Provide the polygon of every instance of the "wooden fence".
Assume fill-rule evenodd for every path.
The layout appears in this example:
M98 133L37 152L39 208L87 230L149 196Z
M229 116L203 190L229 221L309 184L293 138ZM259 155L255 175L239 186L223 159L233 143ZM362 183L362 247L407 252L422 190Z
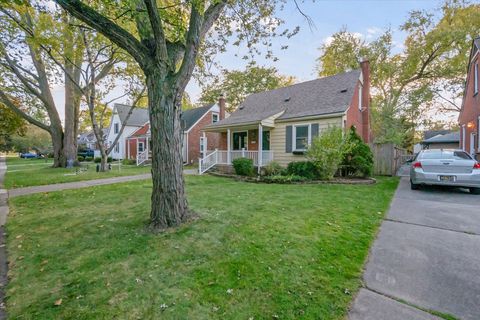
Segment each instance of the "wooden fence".
M382 144L370 144L370 147L374 156L374 175L386 175L391 176L395 175L400 167L407 161L413 157L406 149L398 148L392 143L386 143Z

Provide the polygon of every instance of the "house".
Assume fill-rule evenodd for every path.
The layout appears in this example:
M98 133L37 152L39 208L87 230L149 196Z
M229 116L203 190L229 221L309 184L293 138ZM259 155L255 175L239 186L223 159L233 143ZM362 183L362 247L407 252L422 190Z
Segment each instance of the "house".
M218 103L216 103L182 112L181 116L182 128L182 156L185 163L196 163L200 157L204 157L204 152L209 148L214 148L219 144L220 134L212 132L208 133L202 132L203 127L217 122L225 118L226 114L225 108L226 104L224 97L220 96ZM147 161L151 157L150 146L151 135L149 122L147 121L127 138L126 143L126 158L137 160L137 164L141 164Z
M480 37L473 40L470 54L464 93L459 119L460 128L460 148L477 157L480 153L480 145L479 141L480 133L480 97L479 93L480 87L480 52Z
M452 132L448 130L444 130L443 133L437 134L433 136L429 135L429 139L426 134L424 139L421 143L423 149L459 149L460 141L460 131Z
M370 74L368 60L360 64L360 69L301 83L286 87L250 95L230 117L205 127L204 132L215 132L220 134L220 140L216 150L210 150L207 156L201 160L199 169L201 173L214 166L228 169L233 159L240 157L246 157L251 158L258 170L270 162L275 161L284 166L293 161L305 160L305 152L312 140L316 136L324 129L330 126L336 126L346 129L354 125L365 142L370 142L372 137L369 122L370 86Z
M77 144L79 148L95 150L99 149L97 144L97 140L95 135L93 131L89 131L84 133L79 134L78 138L77 139ZM102 129L103 133L103 137L104 141L107 136L108 132L108 128L103 128L105 129Z
M112 111L112 115L106 141L107 147L110 147L113 143L118 135L120 134L120 137L114 147L110 155L114 159L126 159L126 139L145 124L149 120L148 110L141 108L134 108L130 116L128 117L131 107L123 104L115 104ZM120 133L120 131L124 122L125 122L125 126L123 132Z

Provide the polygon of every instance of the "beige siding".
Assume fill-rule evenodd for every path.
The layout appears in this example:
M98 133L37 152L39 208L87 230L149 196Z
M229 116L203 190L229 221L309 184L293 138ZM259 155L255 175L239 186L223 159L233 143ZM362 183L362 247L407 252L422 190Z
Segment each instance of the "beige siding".
M334 118L320 119L312 120L296 121L288 122L276 123L274 129L271 129L270 146L274 154L274 160L283 166L287 166L289 162L296 161L302 161L307 159L302 155L297 155L290 153L285 153L286 147L286 126L289 125L312 124L317 123L319 124L319 132L321 133L322 129L328 128L329 126L333 126L342 127L342 117L336 117Z

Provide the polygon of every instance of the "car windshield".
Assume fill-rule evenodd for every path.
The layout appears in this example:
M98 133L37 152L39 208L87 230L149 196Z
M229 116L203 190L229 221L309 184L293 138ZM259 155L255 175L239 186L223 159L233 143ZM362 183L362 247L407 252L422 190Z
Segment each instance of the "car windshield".
M461 151L457 151L437 150L439 151L435 151L423 152L420 157L421 160L426 159L435 159L454 160L469 160L473 159L468 155L468 153Z

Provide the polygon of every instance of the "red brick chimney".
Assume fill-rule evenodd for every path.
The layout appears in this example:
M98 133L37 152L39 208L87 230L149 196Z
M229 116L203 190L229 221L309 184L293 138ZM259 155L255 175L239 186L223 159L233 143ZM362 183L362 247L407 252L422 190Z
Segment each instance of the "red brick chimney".
M369 143L372 139L370 125L370 100L371 102L370 95L370 70L369 61L364 58L360 63L362 72L363 80L362 105L362 135L364 142Z
M218 104L220 108L220 113L219 117L220 119L218 120L222 120L225 119L226 105L226 101L224 95L225 94L220 94L218 101Z

